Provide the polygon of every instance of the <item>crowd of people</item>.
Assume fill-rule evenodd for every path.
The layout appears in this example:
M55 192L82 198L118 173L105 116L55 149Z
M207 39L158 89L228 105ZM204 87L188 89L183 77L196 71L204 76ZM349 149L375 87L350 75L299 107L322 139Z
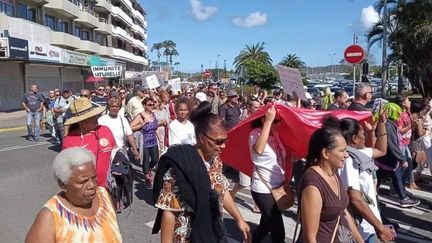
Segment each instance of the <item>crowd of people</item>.
M299 205L298 218L301 225L298 242L374 242L395 240L395 230L385 223L385 217L381 215L377 189L383 181L391 180L390 194L396 194L400 208L413 207L421 202L405 188L418 189L422 170L427 167L432 170L432 151L431 144L432 130L431 105L428 101L412 104L407 96L399 97L397 102L402 112L379 109L378 119L362 122L349 118L339 120L329 115L311 136L306 157L291 161L289 148L285 147L278 132L282 120L274 104L306 109L348 110L370 112L366 105L371 102L373 91L368 83L359 83L352 100L344 90L336 91L330 103L314 99L300 100L296 94L288 95L281 90L265 91L258 88L249 97L240 97L235 90L220 90L216 82L205 86L188 87L179 91L164 86L150 90L139 84L132 89L99 85L94 91L83 89L77 96L68 90L51 90L46 98L39 93L37 85L32 85L30 91L23 96L22 104L27 112L28 140L39 141L41 132L47 131L62 149L53 162L54 177L60 188L60 192L47 201L39 213L26 238L26 242L72 242L78 238L82 242L122 242L116 219L117 205L110 196L110 185L112 153L117 147L128 151L129 159L140 165L146 188L153 190L154 205L158 210L153 232L160 232L161 242L224 242L227 234L222 220L224 209L233 217L246 242L260 242L270 234L271 242L283 242L286 238L282 214L271 190L286 183L286 163L305 164L300 176L295 176L296 194L293 189L287 191L293 204L296 196ZM260 109L266 109L265 115L253 121L248 140L250 156L254 166L251 178L241 171L234 187L230 187L220 155L226 145L228 131ZM262 215L258 227L252 232L237 208L235 201L236 193L248 186L255 204L252 211Z

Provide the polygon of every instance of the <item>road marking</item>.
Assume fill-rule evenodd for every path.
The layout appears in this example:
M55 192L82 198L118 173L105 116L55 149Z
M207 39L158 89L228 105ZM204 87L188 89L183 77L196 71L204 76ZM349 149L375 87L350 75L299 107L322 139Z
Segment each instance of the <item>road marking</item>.
M1 128L0 131L0 133L3 132L18 131L26 129L26 126L21 126L19 127L5 128Z
M35 144L25 145L18 145L9 147L1 148L0 151L1 152L11 151L21 149L33 147L45 145L48 145L52 143L46 142L39 142Z

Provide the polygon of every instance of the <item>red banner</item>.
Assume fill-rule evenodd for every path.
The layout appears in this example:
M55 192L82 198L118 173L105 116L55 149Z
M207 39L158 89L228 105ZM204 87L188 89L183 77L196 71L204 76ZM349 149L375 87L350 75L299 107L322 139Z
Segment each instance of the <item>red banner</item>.
M361 121L367 120L372 116L371 112L339 111L318 111L288 107L283 105L276 104L277 116L281 118L281 123L278 128L280 138L287 152L296 158L301 158L306 157L309 141L311 136L314 131L321 127L323 118L331 114L339 119L349 117ZM221 159L227 164L248 175L252 175L253 167L248 143L249 135L252 129L251 125L252 121L265 115L269 105L260 109L247 119L242 121L229 131L227 144L221 155ZM287 179L291 180L292 162L286 165L287 175Z

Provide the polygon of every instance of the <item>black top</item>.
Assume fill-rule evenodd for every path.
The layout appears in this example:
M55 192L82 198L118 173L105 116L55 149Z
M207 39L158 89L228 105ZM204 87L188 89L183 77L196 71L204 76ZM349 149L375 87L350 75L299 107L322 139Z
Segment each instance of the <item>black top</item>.
M240 107L238 105L232 106L226 103L225 103L219 107L219 116L225 120L225 124L227 129L229 130L233 127L238 123L240 119L241 111Z
M366 107L366 106L357 102L352 102L350 106L349 106L347 110L354 111L369 111Z
M106 106L107 105L108 97L104 96L105 97L94 96L96 97L92 97L91 101L97 104L102 106Z
M333 104L330 105L327 110L342 110L344 109L338 106L333 103Z

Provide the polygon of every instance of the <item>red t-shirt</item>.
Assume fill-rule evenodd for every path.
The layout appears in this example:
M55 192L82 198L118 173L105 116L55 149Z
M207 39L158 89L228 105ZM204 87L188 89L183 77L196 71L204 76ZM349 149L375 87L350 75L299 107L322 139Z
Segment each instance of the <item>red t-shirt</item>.
M63 149L79 146L86 148L94 154L96 159L96 168L97 180L98 186L106 187L107 174L110 168L110 161L111 151L115 148L116 144L115 140L109 128L101 125L97 127L95 131L88 133L82 136L78 133L72 132L64 138L63 143Z

